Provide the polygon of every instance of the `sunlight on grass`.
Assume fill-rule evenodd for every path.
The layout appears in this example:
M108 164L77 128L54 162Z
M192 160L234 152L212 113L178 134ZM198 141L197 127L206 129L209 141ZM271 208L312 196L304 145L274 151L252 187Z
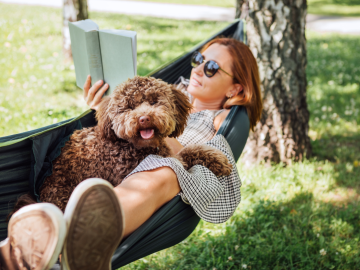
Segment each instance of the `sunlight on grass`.
M64 65L62 60L61 9L0 4L0 25L2 29L0 36L0 95L0 136L23 132L58 122L77 116L88 108L82 98L82 90L76 87L74 65ZM220 22L202 22L180 21L137 16L133 17L115 14L103 13L90 13L90 17L98 23L101 28L130 29L138 32L138 75L145 75L154 69L180 55L210 35L218 31L228 23Z
M209 6L228 7L235 7L235 0L221 0L223 1L215 0L130 0L133 1L142 1L151 2L166 3L175 4L194 5L202 5Z
M308 5L308 13L311 14L315 14L331 16L360 16L360 2L357 0L309 0L307 1Z
M357 0L307 0L308 8L308 14L316 14L330 16L360 16L360 2ZM199 5L219 7L230 8L235 8L236 0L225 0L221 1L217 0L131 0L134 1L141 1L163 3L177 4L192 5Z
M286 167L281 164L270 167L258 166L251 168L244 168L242 164L238 164L239 173L243 183L242 190L242 201L233 216L226 223L216 225L201 221L193 234L180 244L142 259L123 268L126 269L293 269L360 269L360 204L360 143L360 117L359 113L360 95L360 85L359 68L360 54L357 49L358 37L313 33L307 33L308 65L307 69L308 87L308 105L310 112L310 131L314 155L312 159Z
M243 198L239 207L232 218L224 224L212 224L201 222L191 236L176 246L149 256L123 268L126 269L240 269L245 265L250 269L290 269L294 267L301 269L355 269L360 265L359 256L359 200L355 201L348 200L345 204L331 201L335 191L337 196L346 196L346 189L342 187L335 188L337 180L334 176L334 165L327 161L320 161L312 160L290 166L285 168L281 165L275 165L270 168L259 166L252 169L246 169L239 163L239 169L243 182L242 194ZM359 196L359 191L352 190L354 196Z

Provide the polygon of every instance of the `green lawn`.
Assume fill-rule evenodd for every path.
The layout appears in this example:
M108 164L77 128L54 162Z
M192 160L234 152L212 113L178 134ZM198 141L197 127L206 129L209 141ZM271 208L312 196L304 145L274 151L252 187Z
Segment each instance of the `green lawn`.
M308 13L311 14L316 14L330 16L360 16L360 0L308 0Z
M61 10L57 9L15 5L0 4L0 49L0 136L22 132L64 120L78 115L86 109L81 90L75 86L75 75L73 65L64 65L62 61ZM138 32L138 75L145 75L166 62L181 54L203 40L211 34L216 32L227 24L222 22L202 22L178 21L137 16L133 17L106 13L91 13L91 17L103 28L131 29Z
M232 218L224 224L214 225L202 221L192 235L180 244L142 259L127 266L123 269L302 269L360 269L360 168L358 164L360 160L360 87L358 37L311 33L307 33L308 73L308 104L310 112L310 135L315 156L309 160L286 167L275 165L269 168L261 166L246 169L239 163L239 173L243 182L241 203ZM73 67L63 65L61 58L61 11L57 9L0 4L0 105L0 136L24 131L76 116L86 109L80 89L76 88ZM156 67L177 56L214 32L222 28L226 23L180 21L108 14L91 13L91 18L98 22L101 28L130 28L138 32L138 58L139 74L144 75Z
M177 4L196 5L205 5L209 6L226 7L235 7L235 4L236 0L129 0L132 1L142 1L151 2L166 3Z
M360 0L307 0L308 6L308 14L316 14L330 16L360 16ZM178 4L199 5L203 5L223 7L235 7L236 0L181 0L131 0L134 1L145 1L150 2L169 3Z

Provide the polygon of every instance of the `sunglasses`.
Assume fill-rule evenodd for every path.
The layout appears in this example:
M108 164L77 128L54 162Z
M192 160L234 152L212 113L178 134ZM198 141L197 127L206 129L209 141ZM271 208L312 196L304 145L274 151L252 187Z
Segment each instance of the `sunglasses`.
M191 59L191 66L194 68L198 67L200 65L204 62L205 62L204 68L204 72L207 77L209 77L209 78L214 76L218 70L221 70L222 71L233 78L234 78L233 75L230 74L221 68L219 66L216 62L212 60L206 61L200 52L196 51L195 51Z

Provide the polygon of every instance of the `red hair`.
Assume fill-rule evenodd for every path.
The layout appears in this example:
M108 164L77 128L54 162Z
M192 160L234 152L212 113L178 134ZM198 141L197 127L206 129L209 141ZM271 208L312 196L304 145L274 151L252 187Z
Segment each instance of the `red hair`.
M204 45L201 51L205 50L214 43L226 46L233 60L231 67L233 76L234 76L233 82L242 86L243 90L237 95L226 100L222 108L228 109L236 105L241 105L246 107L250 123L250 128L253 132L256 124L260 119L263 106L262 105L262 101L260 89L260 80L257 62L248 46L241 42L232 38L217 38Z

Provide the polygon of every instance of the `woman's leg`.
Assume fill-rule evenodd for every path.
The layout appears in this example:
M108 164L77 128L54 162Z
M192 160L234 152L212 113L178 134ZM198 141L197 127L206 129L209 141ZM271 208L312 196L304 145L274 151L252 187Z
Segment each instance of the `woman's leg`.
M163 167L154 170L133 174L122 183L114 188L115 193L119 199L125 216L124 232L124 236L127 236L134 231L148 219L153 213L179 193L180 189L176 175L172 169L168 167ZM10 244L3 242L0 247L0 262L5 269L12 270L17 268L17 263L10 259ZM35 226L36 228L40 229L44 226Z
M136 173L132 175L114 189L121 203L124 213L125 220L124 233L125 237L134 231L148 219L149 219L156 210L176 196L180 191L180 187L176 175L172 169L168 167L162 167L149 171Z

